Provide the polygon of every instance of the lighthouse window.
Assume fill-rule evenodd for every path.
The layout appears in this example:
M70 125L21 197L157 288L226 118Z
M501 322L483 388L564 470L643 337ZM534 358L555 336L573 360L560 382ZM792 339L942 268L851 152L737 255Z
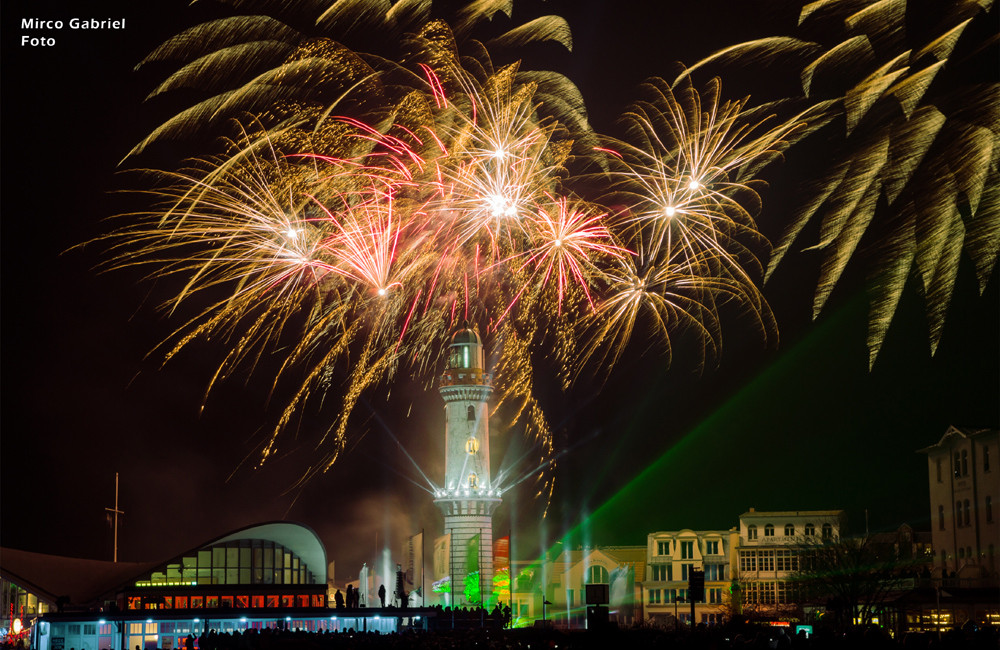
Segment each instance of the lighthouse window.
M467 409L467 420L470 421L474 421L476 418L475 409L474 407L470 405Z
M468 478L469 482L469 487L472 489L478 489L478 476L474 473L470 473Z
M471 436L467 441L466 446L467 453L471 455L477 453L479 449L479 443L477 439Z

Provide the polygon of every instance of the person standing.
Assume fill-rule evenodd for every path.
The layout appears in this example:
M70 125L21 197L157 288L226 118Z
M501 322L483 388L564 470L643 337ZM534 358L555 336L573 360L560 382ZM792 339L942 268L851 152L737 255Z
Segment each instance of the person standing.
M379 586L378 594L380 601L382 609L385 607L385 600L386 592L384 584Z

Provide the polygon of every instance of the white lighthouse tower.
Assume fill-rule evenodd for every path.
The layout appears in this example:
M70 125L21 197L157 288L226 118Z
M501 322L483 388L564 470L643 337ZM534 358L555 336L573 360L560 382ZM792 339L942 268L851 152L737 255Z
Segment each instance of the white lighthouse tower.
M483 347L479 337L473 329L465 327L454 333L449 347L447 365L440 381L439 391L445 403L446 422L445 435L445 483L436 493L435 503L444 514L444 533L450 536L449 568L450 582L450 604L463 605L489 596L493 587L493 542L492 514L501 502L500 490L493 486L490 472L488 399L492 392L492 376L485 371Z

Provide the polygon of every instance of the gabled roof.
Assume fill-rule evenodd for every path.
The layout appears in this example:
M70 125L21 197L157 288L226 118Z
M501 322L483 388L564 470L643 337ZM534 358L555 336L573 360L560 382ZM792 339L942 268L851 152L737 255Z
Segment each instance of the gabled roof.
M1000 433L994 429L957 427L951 424L938 442L916 451L919 453L927 453L940 450L950 446L952 438L965 439L974 438L991 433L996 434Z

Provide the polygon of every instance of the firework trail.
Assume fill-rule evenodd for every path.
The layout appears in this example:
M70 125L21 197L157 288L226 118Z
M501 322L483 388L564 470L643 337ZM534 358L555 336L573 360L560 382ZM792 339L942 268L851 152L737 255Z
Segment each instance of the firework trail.
M745 66L791 72L798 80L800 90L789 94L795 105L811 107L815 113L813 134L798 147L822 146L821 165L814 167L769 261L768 277L789 253L809 224L818 223L818 241L804 246L821 257L813 307L817 317L851 261L864 266L870 299L868 333L869 362L874 364L909 277L918 280L928 320L930 351L937 351L963 252L973 261L981 293L992 274L1000 248L1000 146L1000 86L997 82L997 6L992 1L939 4L902 0L843 2L823 0L791 7L799 13L797 35L766 38L736 45L714 54L690 69Z

